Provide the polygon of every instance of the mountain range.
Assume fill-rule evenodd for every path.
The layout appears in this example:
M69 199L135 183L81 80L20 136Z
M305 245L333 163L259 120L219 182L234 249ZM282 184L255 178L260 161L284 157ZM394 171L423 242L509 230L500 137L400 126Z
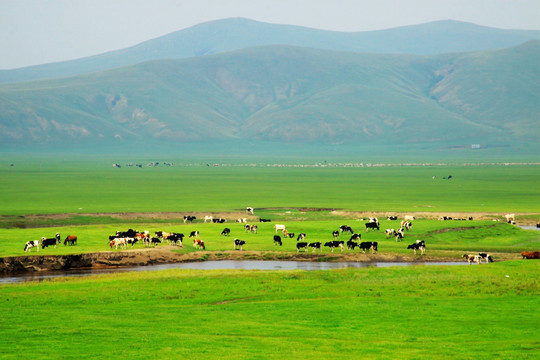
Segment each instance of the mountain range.
M429 143L449 147L470 144L536 143L539 135L540 101L540 39L540 32L492 29L465 23L446 21L382 31L357 33L340 33L283 25L266 24L244 19L227 19L203 24L122 50L79 60L0 72L0 140L4 146L53 146L57 144L96 144L152 142L169 143L210 143L218 141L270 141L287 143L336 144L374 143L381 144Z

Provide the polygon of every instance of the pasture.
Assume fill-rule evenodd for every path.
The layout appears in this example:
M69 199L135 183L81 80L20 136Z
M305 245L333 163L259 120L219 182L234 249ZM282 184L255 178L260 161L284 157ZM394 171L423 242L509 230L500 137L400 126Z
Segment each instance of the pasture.
M359 359L455 359L464 358L487 359L536 359L540 354L538 334L539 314L538 264L533 261L510 261L481 266L422 266L390 268L345 269L326 271L203 271L177 270L117 274L0 286L2 340L0 350L4 359L30 358L34 359L171 358L194 359Z

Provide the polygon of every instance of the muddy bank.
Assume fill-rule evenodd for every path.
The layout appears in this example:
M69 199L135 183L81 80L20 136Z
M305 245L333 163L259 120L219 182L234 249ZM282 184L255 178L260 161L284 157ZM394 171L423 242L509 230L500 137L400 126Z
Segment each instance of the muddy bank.
M337 253L293 253L249 251L233 251L211 252L202 251L187 253L177 253L173 250L178 248L168 246L152 249L134 250L114 252L104 252L63 255L39 255L8 257L0 258L0 273L6 273L85 269L96 269L130 267L184 262L222 260L246 260L303 261L352 262L415 262L438 261L455 261L455 259L449 258L387 254Z

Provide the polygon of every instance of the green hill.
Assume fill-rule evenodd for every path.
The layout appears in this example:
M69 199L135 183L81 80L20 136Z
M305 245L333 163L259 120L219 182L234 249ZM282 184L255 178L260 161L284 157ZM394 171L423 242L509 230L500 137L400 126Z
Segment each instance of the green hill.
M187 58L215 54L257 46L276 45L285 45L361 53L377 53L431 55L447 53L475 51L506 48L518 45L533 39L540 39L540 31L512 30L505 30L480 26L468 23L453 21L440 21L424 24L377 31L353 32L339 32L314 29L296 26L271 24L240 18L234 18L208 22L166 35L129 48L80 59L11 70L0 70L0 83L5 83L72 76L121 67L154 60Z
M506 144L536 141L539 135L538 124L540 113L540 41L532 41L512 49L428 56L361 54L284 46L265 46L197 58L153 61L113 70L70 78L2 85L0 89L0 140L4 146L57 145L77 144L160 143L212 143L216 141L269 141L290 143L351 144L375 143L382 144L433 143L451 147L474 143Z

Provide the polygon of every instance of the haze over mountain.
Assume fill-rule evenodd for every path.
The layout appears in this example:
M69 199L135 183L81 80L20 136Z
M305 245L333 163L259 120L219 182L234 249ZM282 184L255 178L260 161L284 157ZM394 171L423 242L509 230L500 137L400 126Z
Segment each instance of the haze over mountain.
M508 49L424 56L397 54L371 54L278 45L261 46L204 56L169 60L156 60L106 71L66 78L0 85L0 139L3 145L23 146L70 144L148 144L152 141L174 143L262 140L290 143L375 143L384 144L407 143L432 143L450 147L478 143L483 144L536 143L539 135L538 122L540 110L540 41L536 40Z
M508 48L535 39L540 39L540 31L514 30L504 30L455 21L440 21L424 24L377 31L354 32L350 33L320 30L296 26L271 24L240 18L232 18L204 23L151 40L129 48L81 59L11 70L0 70L0 83L26 81L71 76L111 69L153 60L188 58L214 54L256 46L271 45L288 45L362 53L432 55L436 54Z

